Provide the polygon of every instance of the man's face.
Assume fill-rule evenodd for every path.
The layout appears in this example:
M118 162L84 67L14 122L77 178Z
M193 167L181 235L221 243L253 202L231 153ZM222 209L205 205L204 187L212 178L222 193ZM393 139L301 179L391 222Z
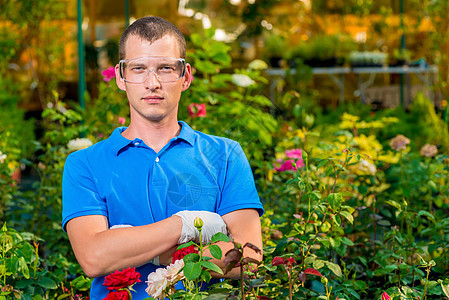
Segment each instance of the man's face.
M131 122L138 119L142 121L148 120L154 122L166 121L174 119L177 120L178 105L182 91L186 90L189 86L191 81L191 66L187 64L185 76L174 82L159 82L154 73L150 72L148 77L144 83L129 83L120 78L119 71L119 65L115 67L117 84L120 89L126 91L130 106ZM179 58L180 54L176 40L173 36L167 35L151 43L137 36L133 35L127 39L125 47L126 51L126 55L125 59L132 59L144 57Z

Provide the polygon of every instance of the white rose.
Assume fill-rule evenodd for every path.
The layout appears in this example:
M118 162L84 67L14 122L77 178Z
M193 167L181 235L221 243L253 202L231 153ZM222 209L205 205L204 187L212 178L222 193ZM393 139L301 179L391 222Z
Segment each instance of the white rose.
M87 138L75 138L77 139L70 140L68 143L67 147L70 153L71 152L72 152L86 148L92 145L93 144L92 141Z
M149 294L148 295L154 298L161 299L165 299L165 290L167 286L168 282L166 275L168 271L164 268L159 268L154 272L153 272L148 275L148 280L145 282L149 285L148 286L145 291Z
M175 284L179 281L184 279L185 277L183 271L179 272L184 266L184 260L180 259L169 265L166 269L167 271L166 276L169 282L174 285Z
M255 81L253 80L248 76L243 74L234 74L233 73L232 78L233 83L241 87L247 87L255 84Z

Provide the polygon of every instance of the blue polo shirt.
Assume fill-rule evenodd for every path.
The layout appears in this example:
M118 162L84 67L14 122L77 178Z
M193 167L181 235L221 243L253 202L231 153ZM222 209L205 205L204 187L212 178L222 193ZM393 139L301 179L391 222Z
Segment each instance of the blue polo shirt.
M109 226L124 224L135 226L146 225L163 220L182 210L206 210L223 215L236 210L247 208L255 208L262 216L263 208L256 190L253 175L246 157L240 145L236 142L225 138L208 135L194 130L184 122L180 121L182 128L180 134L171 140L157 153L138 138L131 141L120 135L127 127L118 127L109 138L88 148L71 153L65 163L63 178L63 205L62 220L63 228L73 218L90 215L102 215L108 218ZM147 275L157 269L154 265L148 264L138 268L142 282L134 285L133 299L143 299L149 296L145 292ZM92 300L103 299L107 294L107 290L103 287L104 277L94 279L90 295Z

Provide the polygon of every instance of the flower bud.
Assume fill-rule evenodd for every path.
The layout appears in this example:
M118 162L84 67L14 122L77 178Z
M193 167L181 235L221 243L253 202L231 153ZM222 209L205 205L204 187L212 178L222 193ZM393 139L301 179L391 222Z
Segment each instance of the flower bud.
M202 230L200 229L202 228L204 224L202 219L198 217L197 216L194 220L194 225L198 230Z

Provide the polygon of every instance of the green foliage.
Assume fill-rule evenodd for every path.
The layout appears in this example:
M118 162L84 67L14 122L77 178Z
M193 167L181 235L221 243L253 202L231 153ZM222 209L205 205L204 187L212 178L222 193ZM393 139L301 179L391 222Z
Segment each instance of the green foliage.
M434 144L439 145L445 149L445 150L449 150L449 133L447 125L437 114L433 105L430 100L420 93L415 98L410 106L411 117L417 124L422 131L421 136L426 139L418 142L422 145L426 143Z
M277 122L270 113L271 101L263 95L263 91L268 82L262 74L262 69L248 67L247 69L234 70L234 74L220 73L231 64L231 58L228 53L230 49L228 45L213 40L214 29L204 31L204 36L197 34L192 34L191 38L195 51L188 53L188 61L195 69L193 82L189 89L183 93L180 105L180 119L186 119L195 129L210 134L227 137L238 141L246 152L250 159L263 160L265 150L273 145L272 135L277 129ZM198 118L187 116L187 106L192 103L205 103L207 108L207 118L200 117ZM217 120L222 120L220 126L216 126Z
M72 290L65 288L63 283L64 277L60 278L51 273L39 255L39 243L43 241L30 232L19 232L9 228L3 223L0 233L0 242L1 246L0 253L0 284L1 288L0 299L55 299L59 296L66 297L74 296L73 289L75 287L77 291L86 291L90 286L91 281L81 276L72 282Z

